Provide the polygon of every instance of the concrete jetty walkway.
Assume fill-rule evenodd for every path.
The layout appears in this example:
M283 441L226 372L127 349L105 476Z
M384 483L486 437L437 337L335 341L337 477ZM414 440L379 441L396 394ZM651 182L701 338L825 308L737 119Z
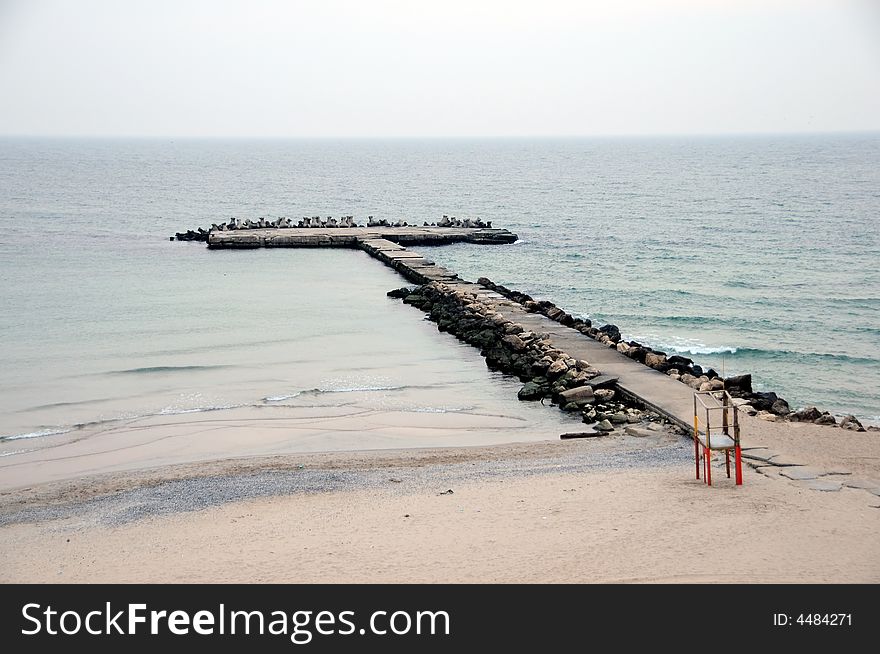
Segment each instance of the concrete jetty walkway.
M405 245L438 245L460 242L487 244L513 243L518 237L507 230L486 228L388 227L358 228L278 228L223 231L212 231L208 238L208 248L227 249L273 247L345 247L361 249L398 272L409 281L418 284L441 282L492 298L505 318L523 325L526 329L547 334L553 345L573 357L589 361L605 374L618 378L618 387L624 395L664 416L668 420L686 429L691 429L693 422L693 389L637 362L579 332L539 314L527 312L518 304L475 283L460 279L456 273L405 247Z
M493 299L499 312L508 320L520 324L527 330L547 334L553 346L578 359L586 360L601 370L603 374L618 378L617 386L623 395L657 412L684 429L691 429L693 422L693 389L598 342L541 314L527 312L521 305L477 284L459 279L455 273L438 265L422 256L388 240L375 238L359 242L359 247L395 270L411 281L421 284L437 281Z
M509 320L522 325L527 330L547 334L552 345L577 359L587 360L605 375L616 377L618 388L624 396L653 410L684 429L693 429L693 389L656 370L637 362L585 335L540 314L527 312L522 306L474 283L459 281L453 283L463 290L491 297L497 303L496 310Z

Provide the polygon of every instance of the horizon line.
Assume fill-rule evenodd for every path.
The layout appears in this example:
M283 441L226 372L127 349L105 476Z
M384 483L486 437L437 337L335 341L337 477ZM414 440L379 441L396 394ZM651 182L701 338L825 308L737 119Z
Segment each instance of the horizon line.
M808 131L799 130L783 131L682 132L625 132L601 134L527 134L505 135L246 135L126 134L73 134L51 133L0 133L0 139L116 140L250 140L259 141L276 140L444 140L534 140L538 139L557 140L649 138L715 138L773 136L830 136L880 134L880 127L859 129L839 129Z

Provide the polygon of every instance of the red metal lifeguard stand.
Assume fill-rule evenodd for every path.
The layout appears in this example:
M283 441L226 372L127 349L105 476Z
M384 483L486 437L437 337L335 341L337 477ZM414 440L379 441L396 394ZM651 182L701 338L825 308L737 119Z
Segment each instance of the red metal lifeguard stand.
M730 478L730 451L734 450L735 460L735 485L742 485L742 461L740 439L740 429L737 407L733 404L731 396L723 389L713 391L698 391L694 393L694 434L696 478L700 480L700 464L702 459L705 482L711 486L711 452L716 451L725 451L727 477ZM704 424L701 431L700 412L705 414Z

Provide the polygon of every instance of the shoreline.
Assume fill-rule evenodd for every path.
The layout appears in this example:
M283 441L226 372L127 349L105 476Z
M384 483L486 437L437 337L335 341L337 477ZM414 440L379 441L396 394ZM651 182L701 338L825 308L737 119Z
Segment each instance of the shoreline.
M879 498L863 490L846 488L836 494L811 491L800 481L767 477L748 466L743 487L721 477L711 489L693 479L691 453L686 440L668 437L651 449L597 452L597 441L548 442L487 447L318 454L203 463L81 480L32 489L16 500L18 518L8 496L1 495L0 543L5 553L1 582L258 582L307 583L544 582L555 583L880 582ZM727 551L723 566L710 552Z
M577 451L588 457L581 462L585 466L600 467L605 457L636 461L658 449L680 450L679 464L691 474L693 463L692 438L668 426L650 436L633 436L618 430L603 438L562 440L558 438L428 447L419 446L301 451L194 459L154 465L142 462L125 468L76 474L0 488L0 523L16 507L49 507L95 499L103 495L146 488L167 482L210 477L238 476L264 472L280 472L313 468L331 471L363 471L409 466L468 464L482 462L551 460ZM871 432L837 432L847 437L829 444L825 429L808 423L768 423L746 416L743 421L745 452L773 450L786 462L776 465L820 469L835 478L852 477L864 478L874 483L868 488L880 490L880 440ZM754 473L763 468L764 462L745 457L746 467Z

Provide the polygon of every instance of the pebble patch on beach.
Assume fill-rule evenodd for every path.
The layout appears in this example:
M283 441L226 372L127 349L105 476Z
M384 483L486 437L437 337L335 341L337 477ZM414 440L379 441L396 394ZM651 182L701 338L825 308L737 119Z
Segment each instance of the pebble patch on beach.
M372 470L329 470L318 467L296 467L295 463L290 469L174 480L81 501L51 506L36 506L0 514L0 526L18 523L76 519L90 525L118 526L154 516L196 511L228 503L264 497L371 489L389 493L442 492L460 483L544 474L575 473L589 470L676 466L686 464L692 454L688 443L677 438L673 441L659 441L653 447L601 452L589 447L565 447L553 456L522 459L496 459L409 467L405 466Z

